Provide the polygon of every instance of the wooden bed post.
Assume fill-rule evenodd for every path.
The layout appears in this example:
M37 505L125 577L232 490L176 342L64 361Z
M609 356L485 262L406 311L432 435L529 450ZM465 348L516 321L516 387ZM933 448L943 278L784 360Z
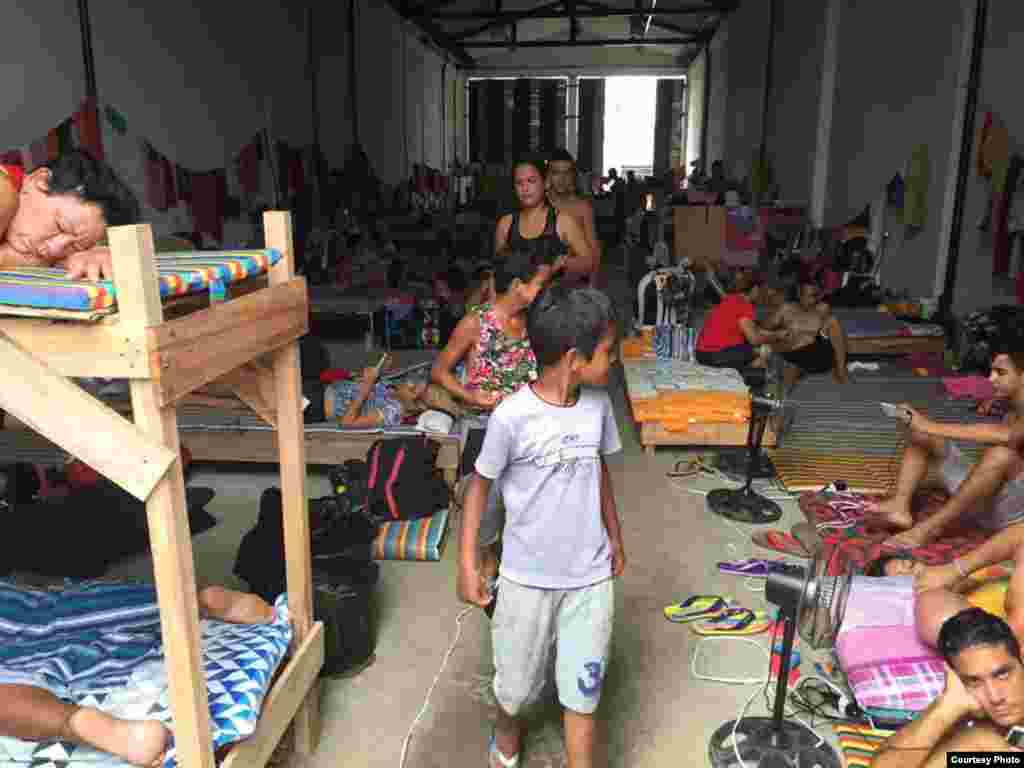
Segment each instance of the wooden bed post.
M198 607L191 535L188 523L175 406L160 407L159 383L151 379L131 379L130 387L134 421L140 430L169 449L176 456L170 468L153 490L146 504L157 594L179 765L195 768L213 768L214 764L204 668L201 661ZM146 329L162 322L163 314L155 265L152 231L149 225L112 227L109 231L119 309L119 325L123 333L141 344L146 343Z
M313 621L311 555L306 486L306 452L298 342L294 341L273 352L277 419L277 431L281 478L288 601L294 634L293 647L298 648L312 631ZM270 269L269 282L271 286L282 284L294 278L295 266L290 213L282 211L269 211L264 214L265 247L278 250L282 258ZM311 754L319 742L319 685L315 683L295 716L295 748L301 754Z

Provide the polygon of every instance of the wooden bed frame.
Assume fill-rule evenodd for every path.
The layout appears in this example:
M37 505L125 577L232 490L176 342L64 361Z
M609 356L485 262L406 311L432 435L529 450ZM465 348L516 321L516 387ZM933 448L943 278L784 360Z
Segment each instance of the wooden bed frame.
M878 337L869 336L853 338L847 336L847 355L908 355L914 353L921 353L942 355L945 351L945 340L943 336L900 336Z
M310 543L305 482L306 463L297 339L309 330L306 280L295 276L290 214L278 211L264 214L265 245L280 251L282 259L270 269L267 288L167 321L160 298L150 225L114 227L109 230L119 311L94 322L57 322L38 312L36 317L10 317L18 310L0 308L0 353L6 361L0 374L0 407L146 503L164 650L169 670L170 700L179 764L195 768L214 768L208 699L200 650L200 630L193 556L185 500L175 403L194 390L219 378L238 390L239 396L275 424L282 485L288 600L294 635L290 657L266 697L255 734L233 746L223 766L264 766L290 722L294 722L296 751L310 755L319 743L318 675L324 660L324 625L313 621ZM77 387L74 377L129 378L134 424ZM271 366L250 365L263 355L270 355Z

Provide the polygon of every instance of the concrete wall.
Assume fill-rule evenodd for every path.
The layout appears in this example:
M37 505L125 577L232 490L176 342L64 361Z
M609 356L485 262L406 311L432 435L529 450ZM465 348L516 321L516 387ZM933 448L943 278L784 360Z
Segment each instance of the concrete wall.
M706 86L709 90L706 145L707 157L703 158L706 172L710 172L711 163L718 159L724 158L728 150L727 144L728 126L730 111L728 84L729 80L729 38L731 19L723 21L708 48L708 66L709 73L706 78Z
M446 90L442 82L443 56L422 43L415 27L402 21L390 6L380 0L355 0L357 9L355 38L359 136L374 171L385 183L394 184L409 177L413 164L420 163L436 168L453 161L458 136L465 134L464 120L453 119L453 113L463 97L450 94L452 109L442 110ZM344 167L352 140L348 47L349 43L347 3L339 4L346 12L338 13L338 5L323 0L318 7L331 16L331 25L319 32L322 144L331 167ZM444 80L449 83L462 81L454 65L445 67Z
M825 16L824 3L807 3L802 0L778 0L776 15L773 64L773 84L770 98L767 137L768 152L783 199L794 201L810 202L822 72L823 25Z
M1020 97L1019 76L1020 50L1019 31L1024 23L1024 5L1016 0L990 0L980 87L977 118L979 125L985 113L990 111L997 115L1010 131L1010 152L1024 153L1024 102ZM971 159L972 163L968 183L956 283L954 307L960 312L966 312L998 302L1017 303L1013 294L992 286L992 242L990 234L981 232L978 225L990 203L990 182L975 173L977 147L974 141Z
M702 52L690 65L687 72L687 119L684 163L687 173L692 168L691 163L700 157L701 149L701 139L705 121L704 104L707 85L706 77L707 73L707 55Z

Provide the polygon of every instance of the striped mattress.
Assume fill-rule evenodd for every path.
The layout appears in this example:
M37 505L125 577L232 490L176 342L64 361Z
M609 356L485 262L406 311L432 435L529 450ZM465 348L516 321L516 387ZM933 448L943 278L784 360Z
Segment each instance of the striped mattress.
M52 268L22 267L0 271L0 314L5 314L5 307L11 307L89 313L114 311L116 304L116 290L112 281L69 280L64 269ZM208 290L215 293L229 284L264 273L280 260L280 253L273 249L260 250L162 253L156 257L161 299L168 299Z

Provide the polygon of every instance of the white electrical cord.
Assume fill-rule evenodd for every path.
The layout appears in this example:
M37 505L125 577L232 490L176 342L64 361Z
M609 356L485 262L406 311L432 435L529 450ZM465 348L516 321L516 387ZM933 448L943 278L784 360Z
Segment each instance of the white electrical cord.
M439 670L427 692L423 705L413 721L403 743L399 768L404 768L408 749L414 731L419 722L426 713L432 692L438 683L448 661L457 646L461 634L463 618L475 610L476 606L467 606L456 616L456 633L452 642L444 656Z

